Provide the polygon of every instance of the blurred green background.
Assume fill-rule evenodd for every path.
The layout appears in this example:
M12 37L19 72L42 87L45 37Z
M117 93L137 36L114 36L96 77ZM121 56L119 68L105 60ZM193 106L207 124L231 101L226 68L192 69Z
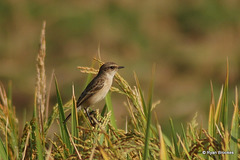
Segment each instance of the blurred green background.
M101 56L103 61L113 61L126 67L119 72L131 85L135 85L133 71L137 73L146 97L151 74L152 63L157 63L154 93L154 101L162 100L155 110L163 129L168 131L168 118L172 117L176 121L185 123L192 118L197 111L199 123L206 124L210 100L210 79L213 82L216 100L218 98L221 86L225 79L227 56L230 64L229 102L231 109L235 85L239 85L240 53L240 1L234 0L210 0L193 1L189 0L177 1L170 0L130 1L126 0L118 1L51 1L43 0L27 1L0 0L0 80L6 85L10 79L13 84L13 102L16 107L18 116L23 117L23 108L27 108L27 114L32 115L31 109L33 105L36 74L36 57L39 46L40 33L43 20L46 20L46 39L47 45L46 66L47 82L49 82L52 70L54 69L58 80L64 104L71 98L71 86L74 82L76 97L80 95L86 80L87 75L79 72L76 66L91 66L92 58L96 57L99 44L101 49ZM126 109L123 104L126 100L124 96L112 93L114 108L119 126L123 126L127 113ZM55 92L52 88L50 104L56 104ZM104 102L96 104L102 108Z

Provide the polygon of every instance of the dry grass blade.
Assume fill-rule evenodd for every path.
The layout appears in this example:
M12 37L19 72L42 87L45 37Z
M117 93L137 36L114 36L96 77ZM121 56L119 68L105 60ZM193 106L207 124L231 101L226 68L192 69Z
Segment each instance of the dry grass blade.
M92 152L91 152L89 160L93 160L94 155L96 147L96 142L93 147Z
M46 152L46 160L51 160L51 158L54 159L51 157L52 145L54 144L50 143L49 148ZM53 139L53 136L51 136L51 139Z
M79 159L82 160L82 158L79 152L78 151L77 147L76 146L70 133L68 129L67 128L68 135L69 133L70 140L77 154Z
M24 149L23 154L22 160L26 159L25 158L27 148L29 140L30 135L30 131L28 131L28 132L25 145Z
M8 102L6 93L4 87L2 83L0 83L0 99L2 103L2 105L7 107L8 106Z
M46 100L46 83L45 66L45 62L46 49L45 32L46 23L44 20L43 25L43 27L41 33L40 41L40 45L39 52L37 56L37 80L36 78L37 96L36 95L37 100L38 116L39 121L40 129L43 133L43 123L44 115Z
M178 140L179 138L180 144L181 144L186 155L189 160L191 160L191 157L188 152L187 149L181 139L179 135L177 133Z
M109 156L107 154L101 146L99 146L99 149L101 153L104 160L109 160Z
M159 135L160 147L160 153L159 151L160 156L160 160L168 160L169 158L167 152L166 146L164 141L163 136L161 129L161 126L158 124L157 126Z

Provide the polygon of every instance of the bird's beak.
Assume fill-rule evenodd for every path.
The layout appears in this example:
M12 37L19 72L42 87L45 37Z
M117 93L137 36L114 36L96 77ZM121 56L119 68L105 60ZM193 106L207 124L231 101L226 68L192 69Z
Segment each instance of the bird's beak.
M118 69L120 69L124 68L124 66L118 66Z

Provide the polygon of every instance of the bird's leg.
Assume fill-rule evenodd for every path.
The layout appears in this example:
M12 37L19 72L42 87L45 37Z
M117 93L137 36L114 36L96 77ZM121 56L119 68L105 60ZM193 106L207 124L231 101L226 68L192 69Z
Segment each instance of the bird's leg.
M102 122L97 119L97 114L95 110L93 110L88 114L92 117L90 118L95 122L93 123L97 123L94 121L98 121L96 122L100 123Z
M95 125L94 121L93 123L92 120L88 112L87 108L84 108L84 109L87 114L89 120L92 126L96 126Z

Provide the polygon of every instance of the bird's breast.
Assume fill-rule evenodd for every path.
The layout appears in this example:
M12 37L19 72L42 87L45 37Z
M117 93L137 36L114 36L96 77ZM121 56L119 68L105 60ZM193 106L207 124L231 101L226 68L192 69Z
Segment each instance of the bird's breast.
M104 82L104 86L97 92L92 96L91 97L89 100L92 101L89 103L94 104L100 101L105 98L105 97L109 90L112 84L112 80L107 80Z

